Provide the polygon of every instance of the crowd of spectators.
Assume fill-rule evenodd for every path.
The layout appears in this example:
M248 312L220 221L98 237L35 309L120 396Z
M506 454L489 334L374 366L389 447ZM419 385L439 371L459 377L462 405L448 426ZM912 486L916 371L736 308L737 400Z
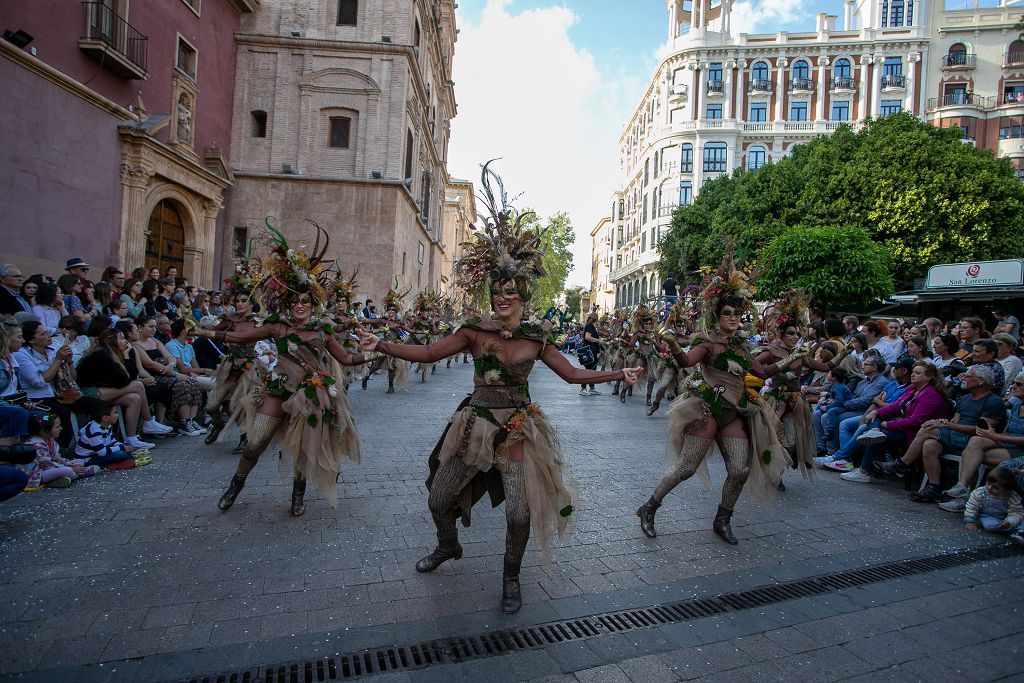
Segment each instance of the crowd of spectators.
M127 275L113 265L102 270L98 282L91 280L92 266L80 258L71 258L59 277L43 274L26 275L16 264L0 263L0 501L25 490L69 487L75 480L112 469L126 469L148 463L159 440L172 435L199 436L206 433L203 406L224 349L210 339L194 347L185 331L185 318L234 313L219 292L207 292L189 282L172 267L162 273L156 268L137 268Z

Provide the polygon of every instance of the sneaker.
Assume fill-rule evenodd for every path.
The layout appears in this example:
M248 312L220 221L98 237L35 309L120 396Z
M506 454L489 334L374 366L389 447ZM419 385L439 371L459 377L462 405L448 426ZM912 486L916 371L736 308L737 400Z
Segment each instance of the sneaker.
M601 392L599 391L595 388L591 388L589 392L591 396L592 395L601 395Z
M200 425L195 419L192 419L187 422L190 422L193 428L201 434L207 434L207 429Z
M858 468L840 475L840 479L847 481L859 483L871 483L873 478L869 475L863 472Z
M815 466L820 468L825 466L834 462L834 457L826 455L824 456L818 456L813 458L813 463Z
M898 478L903 478L906 474L910 467L904 463L901 459L897 458L893 460L884 462L875 462L874 465L876 469L887 475L892 475Z
M591 395L589 391L586 387L582 387L579 392L580 397L581 396L586 396Z
M152 418L151 420L144 422L142 426L142 433L146 435L164 435L173 431L172 427L163 424Z
M962 514L966 507L967 499L965 498L953 498L953 499L939 503L938 507L943 510Z
M203 433L191 420L187 420L180 423L178 430L180 434L191 437L197 437L202 435Z
M1016 544L1024 546L1024 532L1021 531L1017 531L1010 536L1010 540Z
M46 487L55 488L69 488L72 484L72 478L65 476L54 480L48 483Z
M858 444L864 446L886 442L887 436L879 428L873 428L862 433L857 439Z
M850 461L843 459L835 460L829 463L826 463L822 466L826 469L843 473L851 472L854 468L853 464Z
M940 486L936 484L927 484L925 488L911 495L910 499L915 502L928 503L936 503L941 501L942 497L942 491Z
M147 449L154 448L156 444L144 441L134 435L129 437L125 440L125 444L134 448L141 449Z
M955 486L943 492L945 496L957 499L965 499L969 497L971 493L971 489L959 482Z

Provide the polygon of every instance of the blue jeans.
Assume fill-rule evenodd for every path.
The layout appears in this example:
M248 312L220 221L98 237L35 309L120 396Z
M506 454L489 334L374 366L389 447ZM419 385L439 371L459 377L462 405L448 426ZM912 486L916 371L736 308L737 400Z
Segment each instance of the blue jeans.
M664 298L664 305L663 314L665 318L669 314L669 310L678 300L678 296L671 295L666 295Z
M1014 531L1013 527L1004 528L1000 526L1004 519L985 515L979 515L978 523L984 530L995 533L1010 533Z
M86 466L97 466L104 468L110 465L118 463L133 458L129 453L119 450L103 455L96 455L84 460Z
M839 437L839 427L843 420L855 417L859 420L863 415L865 411L847 411L838 409L827 412L821 419L823 430L826 436L826 450L831 452L838 450L840 446Z
M860 417L852 417L844 420L840 423L839 432L839 448L831 454L836 460L841 459L850 460L860 451L860 446L856 440L859 436L870 429L879 426L880 421L876 420L864 425L860 425Z
M863 456L859 468L870 473L872 469L873 462L891 448L898 448L904 451L908 445L905 431L897 431L880 428L887 438L887 441L865 447Z
M14 496L23 491L28 482L28 475L23 471L15 467L4 465L0 465L0 501L4 501Z

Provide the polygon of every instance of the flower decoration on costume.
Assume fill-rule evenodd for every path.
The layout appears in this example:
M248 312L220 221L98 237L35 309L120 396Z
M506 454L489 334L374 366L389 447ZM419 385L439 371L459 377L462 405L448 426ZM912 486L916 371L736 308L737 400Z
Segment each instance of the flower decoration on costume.
M252 249L255 238L249 241L244 254L236 263L232 275L224 280L223 294L229 299L239 295L251 294L259 284L263 274L263 265L259 258L252 255Z
M284 315L301 294L309 294L313 308L322 307L326 302L326 292L321 280L330 264L323 260L329 246L329 236L316 222L306 220L316 228L316 239L311 253L296 251L289 246L284 234L272 225L269 216L266 220L266 226L271 234L270 240L271 252L265 265L267 273L260 285L262 298L270 311ZM324 239L321 248L321 235Z
M755 312L753 297L756 291L749 274L737 267L732 252L732 244L727 244L726 255L718 269L713 271L709 268L702 268L702 283L698 297L698 325L704 329L711 330L717 328L719 313L722 307L731 306L740 314Z
M415 301L415 305L417 312L421 312L426 309L430 309L437 313L442 307L443 302L441 296L433 291L429 288L425 288L417 294Z
M405 296L408 294L409 290L402 292L399 291L399 281L397 276L395 276L393 285L384 298L384 307L385 311L391 308L395 308L398 312L402 311L404 304L403 304Z
M482 166L481 184L482 189L479 199L490 215L480 215L485 227L475 231L475 239L462 244L463 256L455 263L457 284L474 300L483 301L491 292L492 288L502 282L514 281L522 302L528 302L537 280L545 274L542 262L541 240L545 231L529 229L525 226L536 216L533 212L516 213L512 208L500 177L489 168L491 160Z
M766 308L759 322L759 331L763 334L772 331L783 331L786 327L795 326L801 333L809 323L809 305L806 297L802 289L787 289L777 302Z
M685 334L695 312L689 307L681 302L676 302L670 307L665 322L666 327L679 335Z

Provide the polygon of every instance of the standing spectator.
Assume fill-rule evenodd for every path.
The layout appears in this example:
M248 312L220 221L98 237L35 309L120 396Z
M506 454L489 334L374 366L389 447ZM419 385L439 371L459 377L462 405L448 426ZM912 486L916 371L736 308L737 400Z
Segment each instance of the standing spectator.
M110 289L111 297L115 299L120 297L125 283L124 273L115 267L111 266L105 269L102 274L101 281L109 285Z
M598 317L594 312L587 316L583 334L583 343L589 346L593 357L593 362L583 366L587 369L592 370L596 368L601 354L601 347L602 343L601 338L596 326ZM580 395L600 395L601 392L597 390L594 384L581 386Z
M214 388L213 370L202 368L196 360L196 355L185 330L185 320L179 319L171 324L172 340L166 346L167 350L177 359L176 371L194 379L204 391L210 391Z
M32 308L32 312L52 335L56 332L60 319L66 314L63 301L55 284L45 283L38 288L36 299L36 303Z
M971 494L964 511L964 522L968 531L977 531L981 529L995 533L1011 533L1019 527L1024 516L1020 494L1013 490L1016 483L1014 476L1007 470L998 469L989 474L986 485L975 489Z
M959 325L960 349L957 354L961 359L965 359L972 353L975 341L983 338L989 336L983 322L980 318L972 317L960 319Z
M663 317L668 315L669 309L678 301L680 289L678 281L674 272L669 272L662 286L664 297L664 302Z
M92 285L88 275L91 266L82 259L80 258L71 258L66 261L65 271L70 274L78 276L83 281L83 286L87 283Z
M54 336L53 342L56 349L67 345L72 351L72 364L77 367L82 358L91 346L91 339L83 334L83 329L81 321L73 316L67 315L59 320L58 334Z
M997 344L997 354L996 359L1003 368L1004 375L1005 395L1009 397L1011 384L1021 371L1024 365L1019 357L1015 355L1018 344L1017 339L1010 334L1000 332L993 335L991 340Z
M145 308L145 301L142 296L142 289L143 285L142 281L132 278L125 282L123 291L119 299L126 303L128 308L126 316L135 319L146 313Z
M1020 325L1019 321L1015 316L1008 314L1004 308L1000 307L993 308L992 314L998 323L995 328L994 333L1001 333L1009 335L1016 340L1020 340Z
M178 317L178 305L173 301L174 293L174 282L173 278L166 277L158 281L159 291L154 303L154 307L157 315L164 315L172 319Z
M30 312L31 306L22 296L21 289L24 282L24 276L18 267L9 263L1 263L0 268L0 314L11 315L20 312Z
M956 336L946 331L932 337L932 348L934 352L934 362L946 378L959 375L968 368L961 358L956 355L959 349L959 342Z

